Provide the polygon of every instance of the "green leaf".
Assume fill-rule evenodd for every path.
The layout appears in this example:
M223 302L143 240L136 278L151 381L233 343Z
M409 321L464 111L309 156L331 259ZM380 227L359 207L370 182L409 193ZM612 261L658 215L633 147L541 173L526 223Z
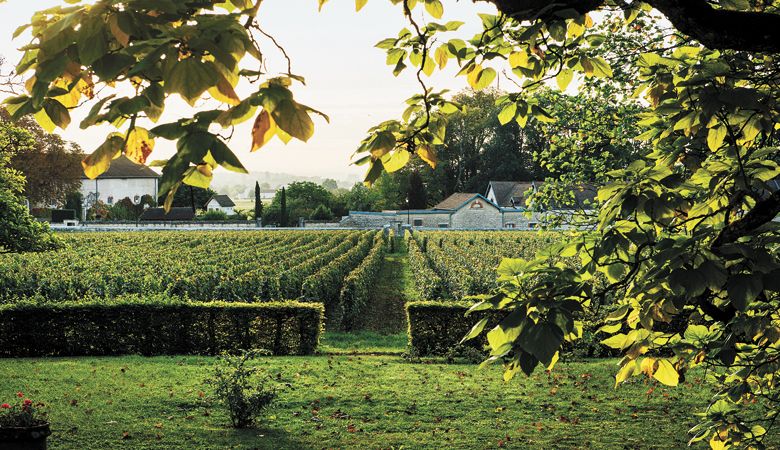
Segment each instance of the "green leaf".
M43 103L44 110L52 122L61 129L65 129L69 125L71 120L68 109L57 100L49 98L45 100L44 105Z
M217 163L226 169L234 172L243 173L248 173L248 172L230 148L219 138L215 138L210 150L211 155Z
M212 61L202 61L196 57L192 57L170 64L170 68L165 77L165 81L164 88L167 93L177 93L192 106L200 97L203 93L211 87L216 85L219 80L218 70Z
M276 125L291 136L305 142L309 140L314 132L314 124L307 112L306 108L291 100L287 99L283 99L277 103L271 114Z
M481 334L489 318L483 318L476 323L471 329L467 335L462 338L460 342L461 344L478 336Z
M548 366L552 364L554 356L558 351L565 335L558 326L548 323L541 322L531 326L520 336L520 342L524 349L536 357L543 365Z
M760 273L754 274L737 274L730 277L726 285L729 299L734 307L743 312L751 302L762 292L763 288L762 278Z

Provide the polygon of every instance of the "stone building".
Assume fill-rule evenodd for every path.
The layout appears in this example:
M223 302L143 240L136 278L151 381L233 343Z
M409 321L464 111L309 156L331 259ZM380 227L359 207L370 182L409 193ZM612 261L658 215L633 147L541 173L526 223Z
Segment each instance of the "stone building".
M204 208L208 211L221 211L228 215L232 215L235 213L234 209L236 205L233 201L228 195L221 194L217 194L212 196L206 204Z
M148 195L157 200L159 175L147 166L135 163L125 156L122 155L112 161L108 170L93 180L82 175L81 195L86 199L98 200L111 205L127 197L136 204L140 203L143 196Z
M388 210L379 212L363 211L352 211L341 220L341 227L378 228L387 225L408 225L414 228L429 228L475 230L518 229L535 229L544 219L544 214L567 214L567 207L545 212L533 211L526 206L527 196L544 183L539 181L519 182L490 181L485 195L477 193L455 193L431 208L423 210ZM595 197L595 189L588 191L581 189L574 193L578 200Z

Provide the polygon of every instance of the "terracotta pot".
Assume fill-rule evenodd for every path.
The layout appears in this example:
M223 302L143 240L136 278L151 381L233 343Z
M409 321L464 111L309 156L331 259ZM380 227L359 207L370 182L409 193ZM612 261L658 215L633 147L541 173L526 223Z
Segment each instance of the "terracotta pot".
M51 434L49 422L44 424L28 427L0 427L0 449L7 450L45 450L47 447L47 437Z

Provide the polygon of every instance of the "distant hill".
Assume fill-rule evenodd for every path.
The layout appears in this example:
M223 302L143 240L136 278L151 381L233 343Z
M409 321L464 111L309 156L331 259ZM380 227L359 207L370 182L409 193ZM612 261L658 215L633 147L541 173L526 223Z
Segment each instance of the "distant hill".
M276 190L293 182L308 181L320 184L330 177L306 176L284 173L253 171L247 174L241 174L220 170L214 172L214 176L210 188L218 192L226 194L232 197L239 198L253 192L255 181L259 182L264 190ZM339 188L349 189L356 183L362 181L356 176L352 178L336 179L335 180Z

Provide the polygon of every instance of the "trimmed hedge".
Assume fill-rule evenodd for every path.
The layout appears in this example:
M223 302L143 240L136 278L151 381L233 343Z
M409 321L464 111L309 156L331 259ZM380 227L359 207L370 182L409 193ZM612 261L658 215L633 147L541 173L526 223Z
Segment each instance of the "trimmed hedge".
M276 302L250 304L217 302L197 303L180 300L152 301L135 298L107 302L19 303L0 306L0 357L57 356L88 356L133 354L152 355L175 354L217 354L221 352L257 348L266 349L276 355L307 355L315 352L320 338L324 313L322 305L314 303Z
M473 303L466 301L423 301L406 303L408 327L409 348L411 352L419 356L442 356L457 353L461 347L469 347L483 350L487 344L486 332L480 338L470 340L460 346L459 342L485 314L491 315L484 331L491 330L507 313L503 311L488 310L475 312L467 317L463 315ZM595 333L603 323L603 319L615 308L611 306L602 306L598 314L587 314L583 321L583 337L572 343L565 343L562 352L577 357L611 357L618 356L620 352L605 346L599 342L607 336Z
M374 239L374 245L362 263L344 279L344 284L340 293L339 304L342 316L341 327L348 331L353 329L355 322L370 298L372 289L382 266L387 245L380 235Z
M505 313L493 311L483 311L475 312L467 317L463 315L473 303L464 301L421 301L417 302L407 302L406 307L408 326L409 347L411 352L419 356L443 356L451 353L458 345L461 339L470 331L474 324L487 314L493 316L484 329L488 330L497 324ZM484 334L482 337L465 342L463 346L476 348L481 350L488 343Z

